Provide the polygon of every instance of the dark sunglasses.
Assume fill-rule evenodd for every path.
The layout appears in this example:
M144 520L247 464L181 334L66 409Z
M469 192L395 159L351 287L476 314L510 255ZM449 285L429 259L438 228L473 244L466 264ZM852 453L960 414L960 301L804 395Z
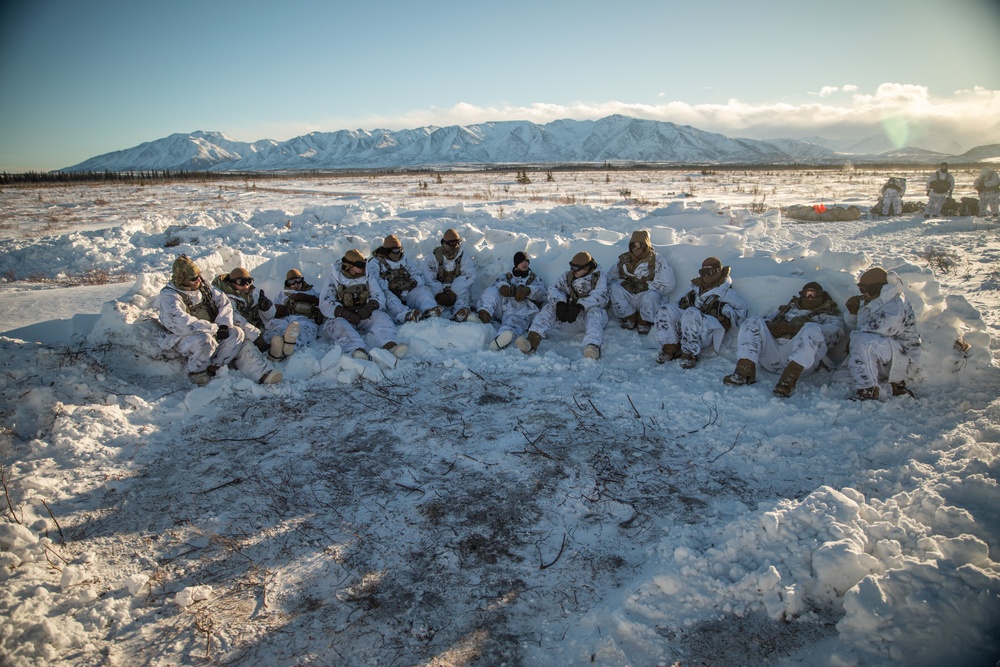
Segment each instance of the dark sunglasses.
M355 268L364 269L366 268L366 261L352 262L344 260L344 264L355 267Z
M230 282L238 286L246 286L254 284L254 280L251 276L251 278L240 278L232 279Z
M721 271L721 268L715 267L702 267L699 271L700 276L704 277L708 277L713 276L717 274Z
M589 265L578 265L571 263L570 264L571 270L575 272L581 271L589 267L587 266Z
M456 247L460 246L461 242L460 240L447 240L443 242L444 244L450 247Z
M200 283L202 280L202 276L198 275L189 280L185 281L185 284L191 284Z

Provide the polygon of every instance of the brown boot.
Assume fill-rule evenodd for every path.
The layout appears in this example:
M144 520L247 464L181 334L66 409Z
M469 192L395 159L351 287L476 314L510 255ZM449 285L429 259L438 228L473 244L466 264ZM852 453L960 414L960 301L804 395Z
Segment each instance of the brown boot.
M900 382L895 382L891 383L892 393L893 396L902 396L907 395L912 397L914 396L913 392L906 387L904 380Z
M660 352L657 357L656 361L660 364L677 359L681 353L679 344L664 344Z
M789 397L793 392L797 382L803 370L802 366L796 362L792 361L787 365L773 391L774 394L780 397Z
M519 337L515 342L516 346L525 354L530 354L536 351L541 341L541 335L533 331L529 331L526 337Z
M680 363L681 368L685 369L689 369L694 368L697 364L699 360L699 355L693 354L685 353L681 354Z
M879 400L879 388L877 385L869 387L858 389L856 395L856 400Z
M478 316L481 323L487 324L491 323L491 315L488 311L484 309L480 309L478 312Z
M629 316L621 319L621 327L627 330L631 330L635 329L638 321L639 315L638 311Z
M746 358L742 358L737 361L736 367L733 373L724 377L723 380L724 384L731 386L740 386L752 384L756 383L756 367L754 362Z
M652 322L645 321L640 317L637 321L637 333L640 335L646 335L651 331Z

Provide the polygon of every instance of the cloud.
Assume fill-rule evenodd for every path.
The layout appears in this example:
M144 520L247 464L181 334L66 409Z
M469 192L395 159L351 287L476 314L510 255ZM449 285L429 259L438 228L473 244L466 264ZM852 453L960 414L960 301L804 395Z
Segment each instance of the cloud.
M820 92L821 100L796 104L784 102L752 103L731 99L725 103L695 104L679 101L645 104L614 101L564 104L538 103L527 105L480 106L465 102L444 108L415 109L398 116L371 116L361 119L327 119L326 128L402 129L429 126L468 125L491 121L526 120L542 124L560 119L592 120L615 114L671 122L733 137L764 139L822 136L829 138L868 138L884 132L886 126L894 127L894 139L898 145L917 145L934 150L963 151L978 145L1000 142L1000 118L995 111L1000 105L1000 91L979 87L954 92L951 96L933 96L925 85L883 83L872 93L862 93L856 85L826 86ZM835 103L826 91L847 92L848 96L838 96Z

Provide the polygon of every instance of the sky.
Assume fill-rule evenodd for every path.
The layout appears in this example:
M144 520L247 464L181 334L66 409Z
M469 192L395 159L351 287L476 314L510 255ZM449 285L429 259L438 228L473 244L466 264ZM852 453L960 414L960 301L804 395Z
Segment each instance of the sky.
M477 3L428 0L419 3L378 0L362 3L292 0L288 3L177 0L167 3L53 0L0 5L0 171L63 169L95 156L179 133L217 130L238 141L285 140L315 131L399 129L508 120L597 119L614 113L681 124L737 137L764 139L786 137L866 138L885 131L899 146L949 141L962 150L1000 141L1000 3L993 0L848 0L825 4L778 0L701 3L645 0Z

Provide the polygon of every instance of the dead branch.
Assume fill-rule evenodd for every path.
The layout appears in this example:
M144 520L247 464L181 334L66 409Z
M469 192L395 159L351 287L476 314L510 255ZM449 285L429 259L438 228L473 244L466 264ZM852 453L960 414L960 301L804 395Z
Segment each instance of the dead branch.
M22 510L20 519L17 517L11 500L7 483L8 477L8 471L5 465L0 464L0 484L2 484L5 498L7 504L7 508L11 515L13 521L18 524L22 524L23 520L23 508Z
M208 489L198 492L198 494L206 494L229 486L241 483L245 480L241 477L237 477L233 479Z
M553 560L547 564L542 560L541 551L536 542L536 549L538 550L540 563L539 569L544 570L554 565L559 560L565 549L567 544L567 535L564 533L559 551Z
M426 493L422 488L409 486L395 481L395 485L407 490L412 493L416 492L422 495Z
M744 426L739 429L739 430L735 438L730 446L719 454L709 460L710 464L715 462L724 455L734 449L738 443L746 427Z
M606 417L596 408L597 407L593 404L592 400L588 399L588 401L590 405L593 409L596 414L603 419Z
M636 417L641 419L641 415L634 404L630 396L626 395L627 398L632 408L635 413Z
M53 513L43 498L41 501L43 505L52 519L56 526L59 533L60 539L60 544L65 544L64 534L59 523L55 517Z
M521 428L522 435L523 435L531 448L535 450L536 453L550 460L563 460L553 456L540 449L536 444L544 435L548 429L544 430L532 441L523 428Z

